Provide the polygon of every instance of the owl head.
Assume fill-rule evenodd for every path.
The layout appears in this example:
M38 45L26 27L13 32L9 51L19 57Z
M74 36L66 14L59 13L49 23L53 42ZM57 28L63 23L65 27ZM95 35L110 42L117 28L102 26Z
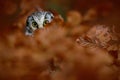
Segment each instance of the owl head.
M51 12L47 11L38 11L33 13L29 16L28 17L26 21L25 34L26 35L32 35L33 33L36 29L40 29L44 28L45 25L49 23L53 20L54 16Z

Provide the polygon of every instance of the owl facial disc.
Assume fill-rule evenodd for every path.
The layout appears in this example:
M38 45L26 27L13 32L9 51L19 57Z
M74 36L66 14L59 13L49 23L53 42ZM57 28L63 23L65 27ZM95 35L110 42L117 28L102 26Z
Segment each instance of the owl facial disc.
M26 21L25 34L26 35L32 35L35 30L38 29L42 28L47 24L51 22L53 20L54 16L51 12L47 11L38 11L33 13L29 16L28 17Z

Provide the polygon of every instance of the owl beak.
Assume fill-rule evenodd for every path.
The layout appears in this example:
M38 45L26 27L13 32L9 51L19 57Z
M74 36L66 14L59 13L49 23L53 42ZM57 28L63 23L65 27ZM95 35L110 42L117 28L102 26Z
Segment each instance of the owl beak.
M33 33L33 31L28 27L26 27L25 32L26 37L27 36L31 36Z

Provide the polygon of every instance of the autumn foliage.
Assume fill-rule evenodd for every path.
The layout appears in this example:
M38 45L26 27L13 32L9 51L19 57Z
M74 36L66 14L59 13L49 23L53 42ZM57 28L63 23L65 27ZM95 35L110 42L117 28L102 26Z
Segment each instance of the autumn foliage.
M7 1L6 3L2 2L3 5L7 5L11 6L12 9L10 11L5 8L6 9L2 11L6 14L3 15L16 15L9 25L4 25L8 27L3 27L0 31L0 80L120 80L120 38L119 33L115 30L119 28L117 27L119 26L114 26L103 24L102 25L98 23L96 25L96 20L98 19L100 14L98 14L98 8L91 8L87 10L84 14L84 15L80 12L76 10L71 10L66 12L65 17L66 15L66 22L58 12L53 10L52 12L55 16L54 20L49 24L44 27L44 29L39 29L34 32L33 36L25 36L25 31L24 33L25 26L25 22L28 15L33 12L37 10L30 5L37 6L35 5L41 6L39 5L45 6L38 0L36 0L36 5L35 4L33 0L27 3L27 0L22 0L19 6L20 12L15 8L14 7L18 6L14 3L18 3L16 0L16 2L11 0L11 2ZM112 5L109 4L110 10L112 6ZM107 16L107 11L106 14Z

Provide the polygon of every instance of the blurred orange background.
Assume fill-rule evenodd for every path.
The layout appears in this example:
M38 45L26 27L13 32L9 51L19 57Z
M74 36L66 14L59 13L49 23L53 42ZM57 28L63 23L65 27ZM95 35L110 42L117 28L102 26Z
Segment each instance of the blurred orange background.
M120 50L119 39L120 27L119 29L120 23L120 0L0 0L0 57L0 80L120 80ZM49 24L50 28L46 28L46 30L40 30L36 31L35 36L31 37L25 36L23 30L21 32L21 29L25 28L25 23L27 18L30 13L34 12L37 8L45 10L54 10L63 17L65 21L62 21L62 18L57 16L57 19L53 20L53 23ZM112 26L115 26L115 31L118 32L114 34L114 30L108 29ZM76 43L77 39L79 43L88 45L84 47ZM89 28L91 28L91 24L94 25L99 25L94 27L88 31ZM109 25L107 28L103 25ZM98 24L103 24L101 25Z
M94 8L98 11L97 12L98 17L96 21L98 23L109 24L114 25L118 25L119 27L120 17L120 9L119 11L120 7L120 0L1 0L0 3L1 7L0 5L0 23L2 24L1 27L6 26L4 25L8 25L12 23L16 20L17 20L17 19L20 14L22 15L26 13L26 12L36 8L37 7L39 7L43 9L47 9L56 10L58 12L65 18L66 12L72 10L77 10L82 13L83 16L85 12L86 13L89 9Z

